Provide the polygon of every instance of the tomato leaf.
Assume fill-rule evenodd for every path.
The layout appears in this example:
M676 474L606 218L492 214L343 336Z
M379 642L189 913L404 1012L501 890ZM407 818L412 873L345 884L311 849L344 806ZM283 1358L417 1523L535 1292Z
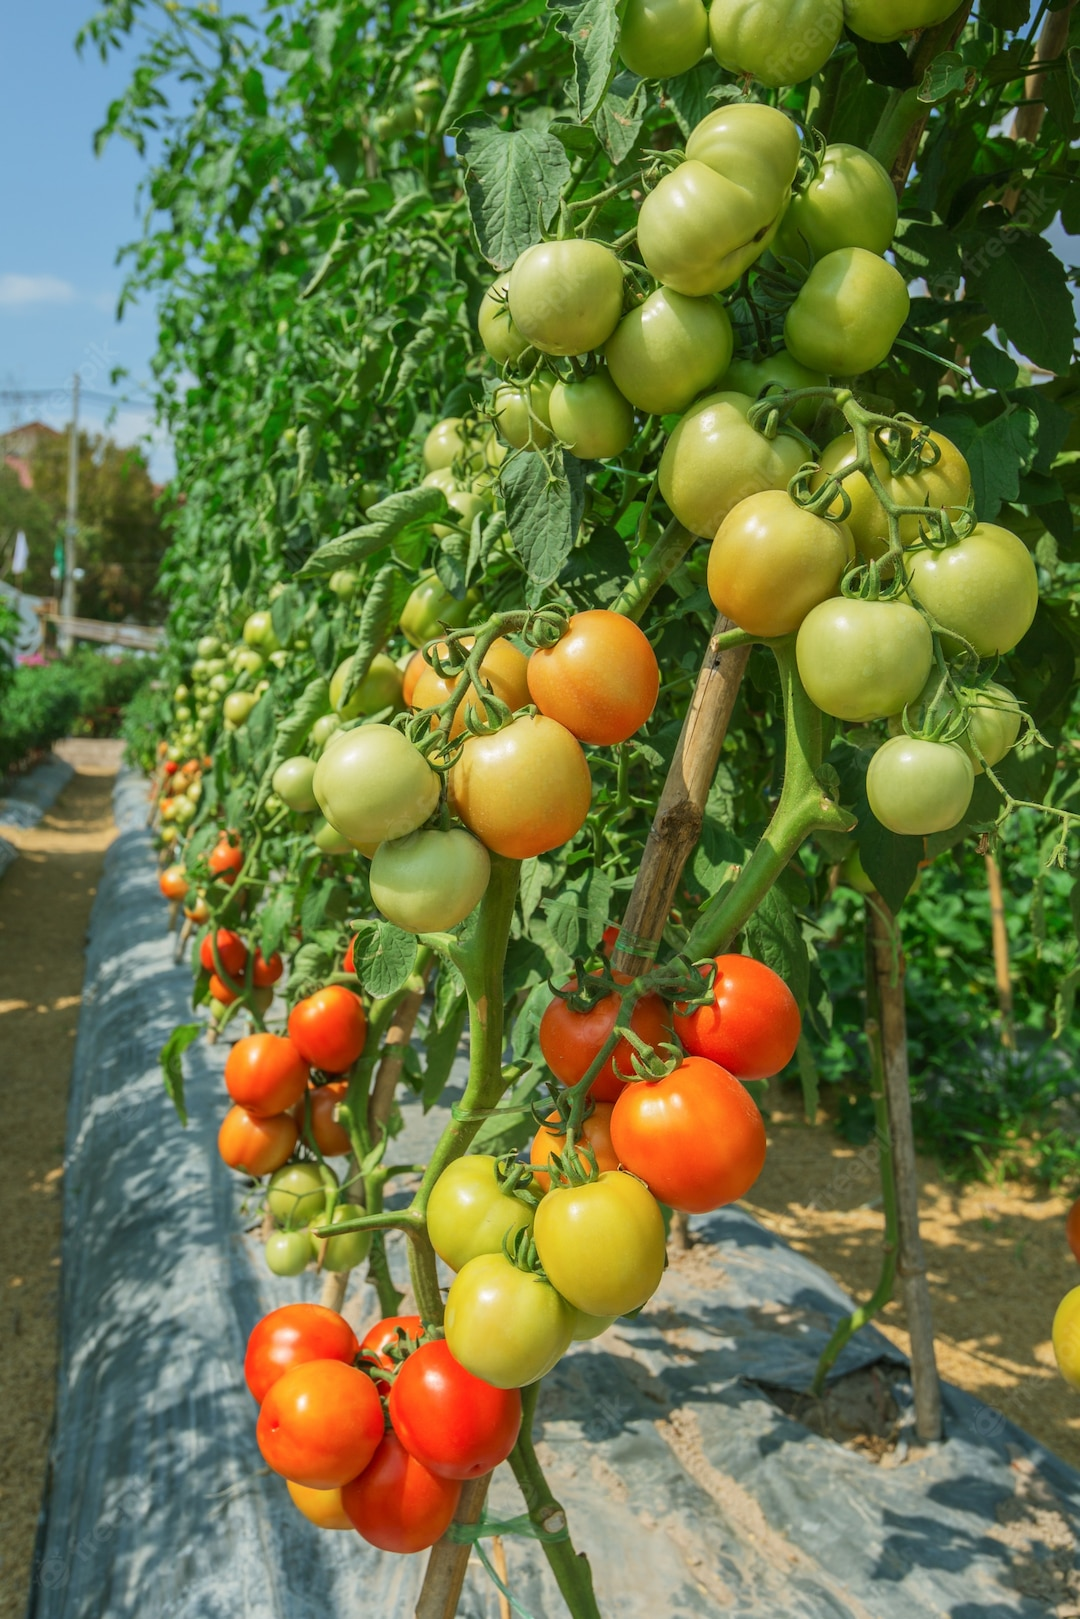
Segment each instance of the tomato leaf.
M424 1041L426 1059L420 1095L425 1113L438 1101L444 1089L460 1046L468 1008L467 998L463 990L437 1020L433 1009Z
M934 59L928 67L918 91L918 99L925 103L937 103L974 85L974 70L967 67L959 53L953 51L943 53Z
M981 299L992 319L1014 346L1033 363L1059 374L1069 371L1076 334L1076 318L1066 269L1045 238L1003 227L992 235L971 235L966 242L965 268L968 296Z
M260 946L265 959L280 947L288 932L292 917L295 892L292 886L275 887L259 916L260 932Z
M545 902L544 913L552 937L570 959L585 955L595 948L608 922L614 889L612 879L607 872L594 868L567 878L559 893Z
M571 553L583 510L584 474L580 461L556 449L550 456L550 465L542 454L522 451L504 463L498 480L505 500L507 526L515 548L533 584L529 601L536 601L541 590L553 582Z
M556 29L572 43L574 63L573 91L578 119L586 121L599 105L610 82L619 30L619 6L616 0L553 0L549 7L557 16Z
M1010 408L981 427L963 412L950 412L934 424L950 438L962 452L970 467L977 515L981 521L991 521L997 516L1003 503L1018 500L1020 472L1030 466L1036 450L1038 421L1030 410Z
M807 949L793 904L778 886L767 892L757 910L749 920L743 933L743 949L780 975L789 986L801 1009L805 1007L809 989L809 959Z
M715 83L716 65L710 61L702 63L685 73L667 81L665 85L665 97L684 137L688 137L691 131L714 107L709 95ZM732 87L722 86L725 92Z
M366 923L359 929L354 947L354 959L358 980L373 998L382 999L399 991L411 975L416 956L416 937L385 920Z
M632 149L638 137L648 104L645 82L629 72L622 72L615 77L595 113L593 124L600 141L611 160L617 166L622 163Z
M191 1023L176 1027L160 1051L159 1058L165 1089L175 1108L182 1125L187 1127L188 1119L184 1095L184 1079L181 1059L183 1054L203 1030L200 1023Z
M465 168L465 187L474 230L481 253L498 270L509 268L524 249L540 241L542 230L550 225L558 209L561 192L571 176L570 161L562 144L553 134L531 127L506 132L484 114L473 114L456 127L457 153Z
M358 643L345 676L340 703L341 708L347 704L368 673L374 658L385 646L400 617L411 588L410 582L395 564L386 564L379 570L366 593L360 619Z
M860 63L867 77L872 83L895 89L903 90L911 88L915 83L913 67L905 49L899 41L880 43L868 41L848 30L847 37L854 46Z
M436 126L436 134L444 134L465 112L483 81L482 64L475 43L467 40L458 60L450 87Z
M399 492L368 508L364 524L318 547L305 562L295 577L300 580L328 575L339 568L354 564L388 545L414 524L441 517L447 511L445 498L439 489L421 486Z

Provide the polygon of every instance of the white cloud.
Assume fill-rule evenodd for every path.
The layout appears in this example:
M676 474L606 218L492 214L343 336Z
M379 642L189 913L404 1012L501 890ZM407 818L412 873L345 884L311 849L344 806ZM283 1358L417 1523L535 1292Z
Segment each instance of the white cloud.
M75 298L75 290L70 283L51 275L36 275L4 274L0 277L0 307L14 307L40 303L69 303Z

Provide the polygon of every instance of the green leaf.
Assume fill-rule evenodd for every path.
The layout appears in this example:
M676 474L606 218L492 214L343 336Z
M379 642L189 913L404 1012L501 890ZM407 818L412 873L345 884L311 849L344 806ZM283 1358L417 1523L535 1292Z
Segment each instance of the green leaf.
M935 424L955 443L965 457L970 467L977 515L981 521L993 521L1004 503L1018 499L1020 472L1030 466L1035 451L1037 423L1033 413L1025 409L1010 409L981 427L963 412L950 412Z
M388 545L412 525L440 517L447 511L445 497L439 489L422 486L399 492L370 507L364 524L319 547L306 561L296 577L300 580L327 575L341 567L356 563Z
M465 170L465 186L474 230L481 253L497 269L508 269L523 250L541 240L541 235L555 217L563 188L571 177L570 161L562 144L555 136L532 127L506 132L485 115L474 114L457 126L457 151Z
M552 936L569 957L574 958L588 954L596 947L608 922L614 889L611 877L603 870L591 869L566 880L559 893L545 902L544 911Z
M387 563L376 575L366 593L360 619L358 644L346 671L339 707L345 707L368 673L374 658L385 646L399 619L410 591L410 583L398 567Z
M1077 321L1065 268L1045 239L1009 229L984 238L979 249L964 258L968 295L981 299L993 321L1024 356L1039 366L1059 374L1067 372L1072 360Z
M619 32L619 0L551 0L548 9L556 14L556 29L572 43L574 62L573 90L578 118L582 121L588 120L601 101L610 80Z
M159 1058L165 1089L175 1108L182 1125L186 1127L188 1120L184 1096L184 1079L181 1059L183 1054L202 1031L202 1025L197 1022L176 1027L160 1051Z
M914 86L915 80L912 63L903 45L898 41L879 43L868 41L847 30L847 37L854 46L860 64L871 83L892 89L905 90Z
M958 52L951 51L943 53L932 61L925 74L918 92L918 100L927 103L936 103L962 91L974 87L975 77L974 70L967 67Z
M458 120L467 109L483 79L482 65L477 48L471 41L467 41L458 60L453 79L436 127L436 134L442 135Z
M1070 890L1069 899L1070 910L1077 939L1080 943L1080 877L1073 884Z
M373 998L382 999L394 994L403 987L411 975L416 957L416 940L414 936L386 921L364 923L358 932L353 950L358 980Z
M987 340L982 340L972 350L969 357L969 366L980 385L985 388L1003 392L1015 386L1018 376L1018 366L1008 354Z
M716 67L714 62L708 61L698 65L686 73L666 81L664 93L667 102L684 137L688 137L691 131L714 107L708 95L715 83Z
M743 933L744 947L753 957L771 968L787 983L801 1008L805 1007L809 989L809 957L799 922L791 902L779 887L773 887L766 894L757 910L749 920Z
M627 71L616 76L594 115L593 126L604 148L614 165L620 165L632 149L638 137L648 104L646 83Z
M571 553L581 517L583 504L583 476L580 463L556 449L548 461L538 452L520 452L504 463L498 479L505 502L507 526L515 549L534 585L541 589L553 582Z
M260 945L264 958L268 958L279 948L288 931L292 918L295 897L294 890L288 886L275 887L265 906L259 914Z
M804 1114L807 1123L812 1124L816 1123L820 1097L820 1075L811 1044L804 1033L799 1040L796 1052L796 1056L803 1096Z
M276 596L270 607L271 618L274 634L283 648L290 645L306 606L302 594L294 584L290 584Z
M1029 0L980 0L979 13L980 20L990 26L1012 32L1020 29L1029 18L1031 8Z
M468 1008L467 996L461 992L438 1021L430 1020L424 1042L426 1059L421 1094L424 1112L428 1111L438 1100L446 1084L460 1045Z

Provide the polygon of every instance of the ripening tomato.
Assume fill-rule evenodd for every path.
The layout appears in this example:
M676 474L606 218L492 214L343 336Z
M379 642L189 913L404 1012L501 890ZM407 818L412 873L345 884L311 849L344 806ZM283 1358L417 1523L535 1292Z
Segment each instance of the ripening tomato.
M527 859L562 845L582 827L590 809L592 785L588 764L579 742L562 726L543 715L519 717L493 735L469 737L449 774L448 793L454 811L487 848L510 859Z
M288 808L297 813L312 813L318 808L312 787L316 761L306 756L298 755L286 759L272 775L272 789Z
M304 1118L304 1099L296 1105L295 1116L309 1145L312 1141L324 1157L341 1156L351 1151L351 1142L347 1131L337 1118L338 1105L347 1099L348 1081L340 1081L309 1089L307 1093L308 1121L305 1129Z
M368 1366L375 1365L392 1371L400 1361L387 1352L389 1346L407 1347L419 1342L424 1330L420 1315L398 1315L384 1318L368 1331L360 1345L361 1363ZM380 1394L388 1395L391 1384L386 1380L375 1377L375 1385Z
M324 815L333 827L355 844L376 844L390 837L401 837L423 824L439 802L440 777L402 733L382 724L367 724L349 731L323 752L317 764L313 786Z
M433 1545L445 1533L456 1511L461 1490L461 1481L438 1477L413 1458L393 1432L387 1432L382 1439L369 1465L342 1490L342 1503L352 1523L363 1538L381 1550L405 1554L421 1551Z
M262 1117L255 1116L242 1107L234 1105L224 1117L218 1135L218 1149L223 1161L232 1168L257 1178L270 1174L288 1161L294 1151L298 1137L298 1128L292 1116L286 1113Z
M301 1098L306 1090L309 1076L308 1064L292 1040L268 1033L258 1033L241 1038L232 1048L225 1064L225 1084L233 1100L252 1113L264 1118L285 1112Z
M329 985L297 1003L290 1014L288 1023L289 1037L305 1062L326 1073L337 1074L346 1072L356 1061L364 1049L367 1027L363 1004L359 996L344 985Z
M579 355L601 347L613 331L622 313L624 285L623 268L615 255L604 243L575 238L541 243L522 252L511 269L508 286L510 316L521 333L537 350L554 355Z
M346 1485L367 1467L382 1440L384 1429L382 1405L372 1382L365 1373L339 1359L323 1359L294 1364L271 1384L262 1401L255 1433L260 1450L270 1469L297 1483L321 1490Z
M770 440L749 425L746 418L753 402L746 394L716 392L697 402L682 418L667 441L659 467L659 489L672 514L692 532L712 539L729 512L741 501L766 489L785 489L804 461L804 448L792 435L782 432Z
M701 391L714 385L731 359L733 336L730 320L722 304L714 297L694 298L661 286L622 319L605 346L605 356L611 377L622 396L642 411L661 415L684 411Z
M737 3L712 4L709 14L709 41L714 58L722 67L740 76L750 75L769 88L798 85L819 71L831 55L844 30L843 0L741 0Z
M280 953L275 951L268 959L263 957L261 950L257 948L252 969L252 983L257 988L264 988L277 983L283 975L284 965Z
M729 954L715 957L716 970L711 1001L704 1006L681 1014L676 1007L675 1031L688 1053L708 1059L743 1080L758 1081L779 1073L794 1056L802 1027L797 1003L789 987L772 969L748 956Z
M1055 1359L1062 1377L1074 1388L1080 1390L1080 1287L1076 1287L1066 1294L1057 1308L1052 1324L1052 1342Z
M235 835L222 830L217 844L208 857L208 865L210 870L218 880L230 885L234 882L243 865L243 852L238 842L231 841Z
M181 864L175 863L166 868L159 877L159 886L163 896L172 901L182 900L187 894L189 886L184 868Z
M209 995L212 1001L216 1001L225 1006L232 1005L239 997L238 993L229 988L216 973L212 973L209 978L208 989Z
M822 712L852 723L863 723L900 713L907 704L917 701L933 665L933 638L924 617L904 601L877 601L835 598L812 609L800 627L796 647L799 675L810 698Z
M538 1275L518 1269L503 1252L478 1255L463 1266L449 1289L444 1322L446 1341L455 1359L475 1376L500 1389L516 1389L534 1382L551 1370L569 1347L576 1322L575 1312L555 1288Z
M527 670L529 695L543 714L557 721L582 742L609 746L629 739L652 714L659 688L659 667L650 643L638 626L625 616L602 608L571 615L567 632L554 646L533 651Z
M507 1458L516 1442L523 1415L519 1391L499 1389L468 1372L454 1358L445 1340L435 1340L419 1346L405 1361L395 1379L389 1397L389 1414L393 1429L410 1455L438 1477L460 1480L481 1477Z
M888 261L858 246L832 251L816 262L786 316L783 341L798 362L834 376L851 377L873 370L886 359L909 314L910 301L904 277Z
M905 33L933 26L946 20L957 8L947 0L844 0L846 21L851 31L860 37L878 43L885 43L902 38Z
M889 174L870 153L846 142L827 146L815 172L803 191L797 192L786 212L773 246L774 253L783 254L806 264L840 248L860 247L882 256L891 243L896 229L898 208L896 192Z
M638 1178L620 1171L602 1173L597 1180L578 1186L552 1186L537 1208L534 1236L540 1261L553 1288L577 1310L599 1317L623 1315L642 1306L658 1288L665 1264L666 1241L663 1217L657 1201Z
M612 1032L619 1017L620 999L613 993L600 1000L588 1012L574 1011L564 999L556 995L542 1014L539 1027L539 1042L545 1061L558 1081L569 1088L581 1081ZM656 1051L673 1039L670 1009L659 996L649 993L637 1001L630 1019L631 1031ZM631 1074L633 1047L622 1038L588 1089L592 1101L614 1102L625 1084L616 1071ZM564 988L575 989L578 981L573 978ZM616 974L616 982L629 982L624 976Z
M513 711L526 706L530 700L527 678L528 657L504 637L498 637L481 660L480 676L493 693ZM411 706L417 709L442 707L453 694L459 676L452 673L445 677L437 675L434 668L425 664L414 685ZM455 737L465 732L469 713L480 723L489 722L484 702L471 690L459 707L451 724L450 735ZM436 650L441 661L446 659L448 648L441 642ZM463 644L468 649L474 644L471 638L466 638Z
M928 433L917 470L894 474L888 452L888 435L884 446L873 438L869 451L874 471L893 501L900 506L946 510L952 518L957 517L971 496L971 475L966 461L956 446L942 434ZM889 547L889 529L885 510L861 471L843 476L843 486L852 506L845 519L861 555L868 561L883 556ZM819 471L811 478L811 489L819 488L827 475L841 476L858 456L853 433L845 433L832 440L820 456ZM920 543L922 518L911 513L899 519L900 540L905 547ZM842 507L837 503L836 516Z
M1075 1258L1080 1262L1080 1197L1071 1205L1066 1221L1066 1240Z
M974 785L974 770L968 754L959 746L900 736L883 744L872 756L866 778L867 797L873 814L888 829L901 835L925 836L950 829L960 823L970 804Z
M248 948L240 936L228 929L221 928L216 931L216 941L218 958L224 971L233 979L242 979L247 964ZM199 950L200 965L207 972L215 972L212 935L208 933L201 942Z
M741 393L756 401L772 389L791 391L822 387L828 382L825 374L801 365L783 347L767 357L757 352L749 357L733 360L717 385L723 391ZM809 399L794 406L786 417L792 424L807 431L813 428L821 400Z
M797 630L811 609L837 593L845 570L855 557L854 544L847 526L819 516L799 506L785 490L764 490L742 501L730 511L716 533L708 560L708 590L714 605L744 631L766 639L786 636Z
M979 523L966 537L941 549L915 551L907 561L911 595L932 614L942 628L969 642L982 659L1011 652L1031 627L1039 601L1038 577L1034 561L1025 543L1010 531L993 524Z
M702 0L628 0L622 14L618 46L619 57L629 70L643 78L653 80L675 77L687 72L700 62L708 47L708 15Z
M577 1154L583 1164L589 1164L584 1147L591 1148L597 1167L601 1172L619 1168L619 1157L612 1144L611 1131L612 1104L601 1102L596 1104L592 1113L585 1119L576 1143ZM540 1126L533 1140L529 1154L531 1164L547 1164L564 1152L567 1139L557 1112L549 1115L546 1123ZM533 1178L543 1192L548 1191L551 1179L550 1174L534 1169Z
M459 1271L470 1260L482 1254L502 1252L504 1241L513 1239L518 1232L531 1226L533 1218L532 1206L513 1193L504 1190L497 1175L497 1159L486 1154L467 1154L448 1163L432 1189L427 1208L428 1235L436 1252L452 1270Z
M500 366L516 362L530 345L527 338L517 329L510 314L507 297L510 273L506 272L498 277L485 293L478 312L477 325L482 344L489 355Z
M190 895L184 903L184 915L198 925L202 925L208 922L210 918L210 911L209 906L203 894L199 892L193 900Z
M295 1506L307 1519L321 1529L335 1531L352 1531L354 1526L345 1512L341 1499L341 1489L317 1490L286 1480L289 1494Z
M249 1336L244 1363L244 1376L251 1394L260 1405L275 1381L294 1366L311 1361L337 1360L350 1365L359 1353L360 1346L352 1329L339 1313L316 1304L298 1303L280 1307L270 1312L259 1321Z
M614 1107L611 1124L613 1146L624 1168L643 1180L655 1197L675 1210L702 1214L743 1198L760 1174L766 1155L765 1127L758 1108L744 1086L725 1068L703 1057L689 1056L665 1078L628 1085Z
M633 408L619 391L606 368L601 368L586 378L555 382L549 401L549 414L553 432L567 450L580 460L604 460L620 456L631 442L635 433Z

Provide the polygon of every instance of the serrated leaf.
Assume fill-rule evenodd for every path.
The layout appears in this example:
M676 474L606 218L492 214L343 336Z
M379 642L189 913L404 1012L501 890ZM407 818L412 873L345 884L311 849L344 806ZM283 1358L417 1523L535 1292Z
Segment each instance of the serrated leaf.
M482 81L482 64L476 47L471 41L467 41L458 60L454 75L436 127L436 134L444 134L467 109Z
M590 117L602 99L611 77L619 31L619 8L617 0L549 0L549 11L556 13L556 29L572 43L574 63L573 91L578 119L585 121Z
M553 135L531 127L506 132L485 115L476 114L457 125L457 151L465 170L465 185L473 226L481 253L497 269L508 269L523 250L540 241L542 229L550 225L557 212L562 191L571 176L570 162L562 143Z
M373 659L384 647L399 619L410 591L410 583L396 566L387 563L376 575L366 593L360 619L357 647L349 663L345 677L339 707L344 708L369 672Z
M768 891L743 932L744 948L755 958L771 968L787 983L800 1007L805 1007L809 988L809 959L806 944L794 909L790 901L778 886Z
M546 922L555 941L568 957L575 958L589 953L599 941L608 922L614 889L611 877L605 871L593 869L567 880L557 895L546 901L544 908Z
M713 108L709 93L715 83L716 67L714 62L708 61L697 65L686 73L668 80L665 85L665 98L684 137L688 137L692 130Z
M358 980L373 998L382 999L394 994L404 986L412 972L416 956L416 938L386 921L368 923L358 932L354 948L354 959Z
M1037 420L1028 409L1012 409L981 426L964 413L951 412L935 424L958 446L970 466L977 515L981 521L993 521L1003 503L1017 501L1020 474L1030 466L1036 450Z
M186 1127L188 1120L184 1095L184 1079L181 1059L184 1053L202 1031L202 1025L197 1022L176 1027L160 1051L159 1058L165 1089L175 1108L182 1125Z
M1061 375L1070 370L1076 334L1076 317L1066 270L1045 238L1005 229L993 236L975 240L979 244L966 254L965 267L968 295L982 300L990 316L1017 349L1036 365Z
M550 465L540 453L521 452L502 465L499 480L505 505L507 526L516 551L535 586L542 588L554 581L573 548L583 508L584 478L580 462L556 450L550 457Z
M519 902L523 921L527 925L538 906L545 886L551 875L551 868L541 859L534 857L522 862L519 891Z
M596 111L593 120L593 126L601 143L614 165L620 165L632 149L638 137L648 104L646 83L627 71L616 76Z
M341 567L356 563L390 544L413 524L443 517L447 509L444 495L438 489L422 486L399 492L370 507L364 524L321 546L306 561L295 577L302 579L325 576Z

